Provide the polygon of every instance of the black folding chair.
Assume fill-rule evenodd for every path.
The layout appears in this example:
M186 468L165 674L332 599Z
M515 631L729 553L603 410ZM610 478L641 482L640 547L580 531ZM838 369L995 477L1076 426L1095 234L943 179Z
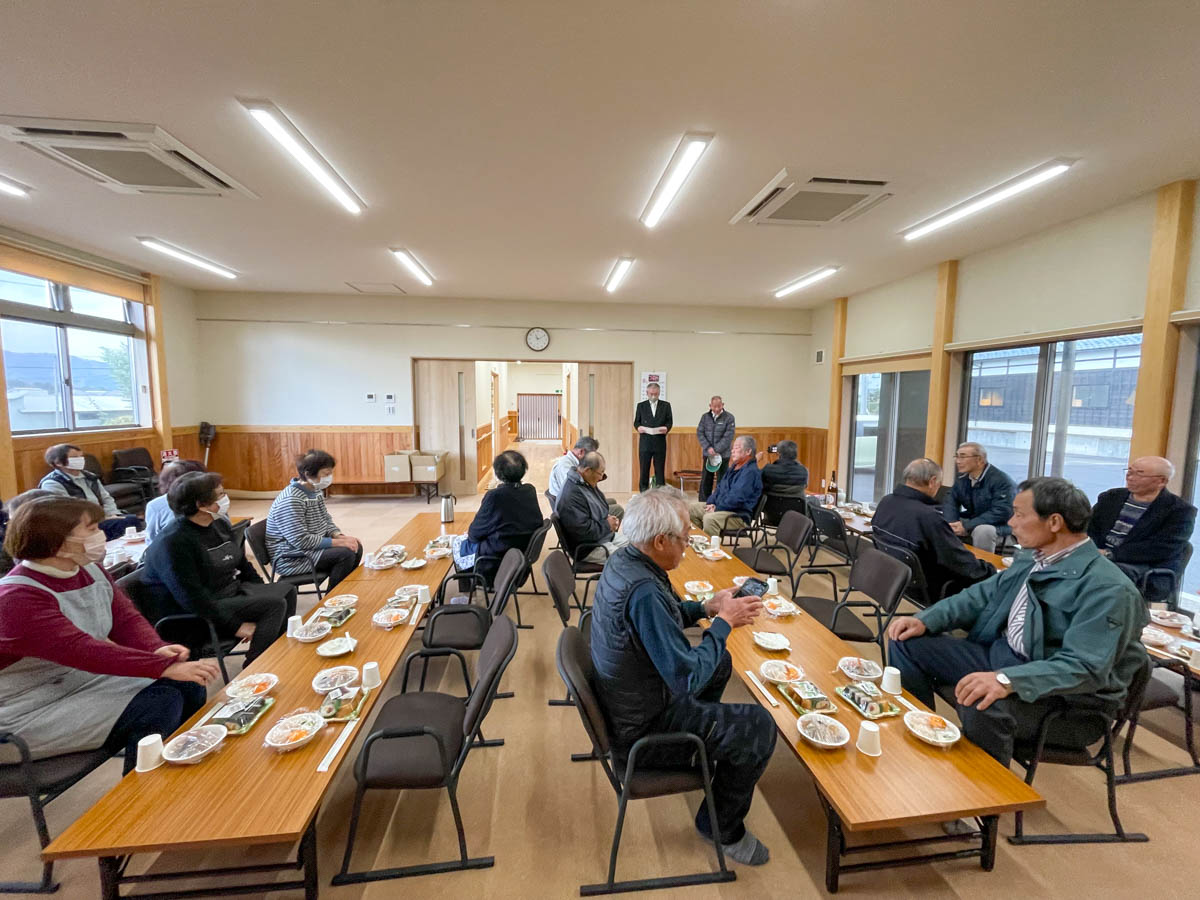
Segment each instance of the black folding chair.
M746 525L734 528L722 527L719 532L719 538L723 546L727 541L735 548L739 546L741 537L750 537L752 547L758 543L758 534L763 533L762 516L767 500L766 494L762 493L755 505L749 521Z
M733 552L735 557L760 574L788 579L792 594L796 594L798 583L805 571L800 564L803 551L810 539L813 527L812 521L806 516L790 509L784 515L776 529L776 542L756 545L746 548L736 547ZM786 563L775 555L775 551L783 551Z
M531 629L535 626L522 623L519 602L520 589L528 579L534 588L525 595L545 596L546 592L539 590L534 575L534 567L543 550L547 533L552 529L552 522L546 518L541 526L531 535L524 552L527 567L524 576L514 592L513 600L518 629ZM486 599L491 588L491 579L489 575L497 570L502 557L493 555L476 556L473 570L454 574L461 582L469 581L473 588L477 585L482 587ZM481 568L482 562L487 564Z
M606 882L581 886L580 895L588 896L734 881L737 874L727 868L720 842L714 834L713 845L718 859L718 871L620 882L615 880L616 863L628 801L703 790L711 822L717 821L708 760L704 743L697 735L683 732L648 735L641 738L629 749L627 762L616 755L610 741L605 716L594 688L594 675L589 646L580 629L567 626L559 637L556 658L558 671L576 702L582 722L593 744L594 752L619 799L617 816ZM665 745L678 746L681 759L690 757L697 762L693 768L667 769L638 768L638 755L649 749Z
M1139 592L1147 602L1164 602L1170 611L1177 611L1180 591L1179 572L1186 570L1193 554L1193 547L1190 543L1185 546L1178 569L1165 567L1150 568L1135 580ZM1159 590L1151 591L1159 578L1169 586L1165 592Z
M1122 749L1123 774L1116 778L1116 784L1132 783L1186 775L1200 774L1200 755L1197 751L1194 730L1194 697L1200 685L1200 680L1191 672L1186 660L1160 660L1151 658L1155 669L1166 669L1180 676L1182 685L1182 697L1171 685L1152 677L1148 680L1140 706L1132 710ZM1185 738L1186 748L1192 761L1192 766L1171 767L1136 773L1132 772L1130 754L1141 713L1158 709L1178 708L1182 705L1184 714Z
M565 537L560 520L556 513L551 515L551 523L559 541L559 547L570 559L575 579L584 579L583 609L587 609L587 595L592 583L598 580L603 569L604 563L588 562L587 558L590 553L596 549L602 549L607 560L608 552L603 544L595 543L582 543L577 546L573 555L568 550L569 545Z
M564 628L569 627L572 611L572 603L582 611L582 607L575 594L576 581L569 559L563 551L553 551L543 564L544 577L556 611ZM552 698L547 703L551 706L575 706L568 691L565 699Z
M295 585L298 593L316 593L319 603L323 598L323 585L328 579L328 575L317 572L309 554L302 551L285 551L272 558L268 551L266 537L267 520L265 518L251 523L246 531L246 536L254 556L268 580L273 583L285 583ZM280 575L276 571L277 564L285 559L302 561L306 571L300 573ZM306 586L311 586L311 590L302 590Z
M496 697L500 679L516 652L518 640L514 622L503 616L493 619L479 654L479 678L466 700L438 692L403 693L385 702L355 762L356 791L341 870L331 879L334 886L471 869L493 867L494 857L469 858L456 792L461 771L471 747L490 745L480 740L482 723ZM441 789L446 787L456 826L460 855L457 860L393 868L350 872L350 864L364 796L367 790Z
M1011 844L1051 844L1145 842L1149 839L1144 833L1126 833L1118 816L1116 790L1116 774L1113 753L1113 741L1127 721L1131 720L1135 711L1140 708L1152 668L1148 660L1134 676L1122 708L1116 717L1098 711L1067 707L1065 702L1045 715L1033 742L1017 742L1014 748L1014 758L1026 771L1025 783L1032 785L1038 766L1044 763L1100 768L1105 773L1109 814L1114 827L1114 833L1092 834L1073 833L1038 835L1025 835L1023 827L1023 812L1015 813L1015 834L1007 838ZM1055 744L1049 740L1050 727L1060 723L1082 724L1086 722L1102 725L1103 736L1099 749L1094 754L1090 749Z
M848 532L844 521L836 511L825 508L815 501L809 501L810 516L814 522L813 543L809 561L810 565L814 562L818 550L825 550L844 560L844 562L826 563L825 566L842 567L852 566L862 545L861 538Z

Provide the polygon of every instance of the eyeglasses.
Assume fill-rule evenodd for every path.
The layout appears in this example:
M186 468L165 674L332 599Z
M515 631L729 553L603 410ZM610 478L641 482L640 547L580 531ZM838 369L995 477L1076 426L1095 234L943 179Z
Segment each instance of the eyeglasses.
M1143 472L1145 471L1130 468L1125 469L1125 475L1134 475L1138 477L1152 477L1165 478L1165 476L1159 474Z
M976 453L956 453L955 456L956 459L963 459L976 458L980 455Z

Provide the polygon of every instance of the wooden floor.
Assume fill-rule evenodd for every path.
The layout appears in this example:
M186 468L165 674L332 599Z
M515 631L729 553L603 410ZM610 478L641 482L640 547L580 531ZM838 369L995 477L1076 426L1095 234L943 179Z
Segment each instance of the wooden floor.
M569 754L590 749L575 709L547 707L547 698L562 696L563 687L554 667L554 649L561 627L547 597L522 599L522 614L536 629L519 632L520 647L504 681L516 698L497 701L485 725L487 736L505 738L506 746L471 751L458 788L470 854L496 856L492 869L333 889L327 883L340 864L352 792L351 766L336 781L318 819L322 897L565 898L578 895L579 884L603 880L616 812L614 793L596 764L569 762ZM1126 828L1150 834L1150 844L1017 848L1001 840L995 872L983 873L973 861L843 876L840 897L1113 898L1152 888L1155 897L1195 897L1196 817L1200 810L1200 776L1119 787L1120 806ZM761 783L747 824L771 848L771 862L760 868L737 867L737 882L687 891L688 898L822 897L825 825L811 782L789 749L780 745ZM368 794L354 867L381 867L449 859L457 854L453 823L444 791ZM617 877L635 878L708 869L716 863L690 822L699 797L686 796L631 803ZM1102 776L1096 771L1045 766L1036 784L1048 801L1047 811L1026 818L1029 831L1067 830L1102 831L1108 828ZM436 508L418 499L334 499L330 509L339 525L371 548L383 541L414 513ZM36 841L26 801L0 800L0 878L35 877ZM1137 769L1185 764L1180 713L1161 711L1148 715L1133 756ZM50 828L56 834L119 778L119 764L113 761L49 806ZM240 864L270 858L271 850L246 851L241 859L198 854L136 859L132 870ZM94 861L68 861L57 866L62 898L95 898L99 888ZM543 491L556 449L541 444L529 446L530 481ZM233 501L233 514L263 516L266 501ZM727 702L749 700L736 678L726 693ZM462 693L461 677L449 673L442 682L448 693ZM804 583L806 591L820 590L822 581L814 577ZM478 497L462 499L459 509L475 509ZM1001 834L1012 833L1012 817L1001 819ZM229 790L255 790L253 785L235 784ZM885 792L887 783L867 787Z

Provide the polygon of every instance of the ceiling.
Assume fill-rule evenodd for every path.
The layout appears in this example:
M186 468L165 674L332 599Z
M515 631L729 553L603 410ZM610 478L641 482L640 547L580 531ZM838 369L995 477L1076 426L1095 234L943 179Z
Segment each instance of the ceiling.
M413 296L796 307L855 292L1121 202L1178 178L1200 175L1200 4L1165 0L1054 0L877 2L873 0L531 2L209 0L203 2L28 0L4 5L5 50L0 60L0 114L155 123L257 194L259 199L125 196L111 192L20 146L0 140L0 172L37 189L28 199L0 196L0 223L152 271L197 288L350 294L345 282L397 282ZM731 217L785 165L824 176L888 180L895 197L855 221L823 229L728 224ZM255 126L236 98L269 98L285 111L368 205L361 217L346 214ZM1055 182L917 242L904 242L898 230L1058 155L1083 161ZM679 139L685 131L712 132L716 138L658 229L648 230L637 219ZM235 269L234 283L164 258L136 243L134 235L153 235ZM778 302L772 290L828 263L844 267L834 277ZM411 247L437 280L430 289L413 280L386 251L393 246ZM619 255L638 259L622 289L609 296L602 283Z

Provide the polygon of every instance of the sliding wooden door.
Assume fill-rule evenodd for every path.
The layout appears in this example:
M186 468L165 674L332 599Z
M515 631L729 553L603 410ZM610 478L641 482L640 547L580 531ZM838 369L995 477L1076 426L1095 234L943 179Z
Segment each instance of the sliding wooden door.
M633 389L633 368L631 363L579 363L578 398L579 434L592 436L599 442L601 454L605 457L608 479L601 487L612 493L627 492L633 476L633 456L631 436L635 403Z
M442 488L458 496L477 494L477 478L475 364L474 360L451 360L415 359L413 363L414 411L419 434L419 448L425 451L448 451L446 474L440 483Z

